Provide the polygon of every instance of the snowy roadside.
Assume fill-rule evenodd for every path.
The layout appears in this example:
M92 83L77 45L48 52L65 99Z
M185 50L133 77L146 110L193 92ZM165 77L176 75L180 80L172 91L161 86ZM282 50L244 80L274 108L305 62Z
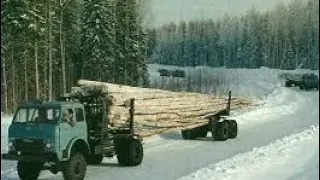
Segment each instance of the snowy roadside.
M231 158L208 166L208 167L197 170L195 173L185 176L178 180L231 180L254 179L266 180L271 179L277 179L304 180L302 179L314 180L319 179L319 126L313 126L306 130L300 133L287 136L268 145L258 148L254 148L249 152L237 155Z

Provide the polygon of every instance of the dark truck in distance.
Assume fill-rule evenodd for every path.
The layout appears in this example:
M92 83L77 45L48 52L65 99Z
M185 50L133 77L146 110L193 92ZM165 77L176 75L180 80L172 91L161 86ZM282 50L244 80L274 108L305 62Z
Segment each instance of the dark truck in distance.
M55 174L62 171L65 180L83 180L85 176L87 164L100 164L103 158L116 156L120 165L131 166L139 165L142 161L143 157L142 137L133 133L133 116L131 116L129 124L124 127L116 128L108 127L108 117L105 110L109 102L106 98L106 95L98 94L90 94L85 96L80 95L69 97L63 97L56 101L41 101L27 102L20 104L15 113L12 123L9 128L8 136L9 142L8 141L9 150L7 154L2 154L2 159L18 161L17 168L20 179L25 180L36 180L42 170L48 170ZM130 115L133 111L133 106L134 100L131 100L131 104Z
M319 79L317 75L313 74L301 74L303 75L297 74L289 74L285 76L286 81L285 82L285 86L288 87L296 86L301 87L299 88L305 90L312 89L319 89Z

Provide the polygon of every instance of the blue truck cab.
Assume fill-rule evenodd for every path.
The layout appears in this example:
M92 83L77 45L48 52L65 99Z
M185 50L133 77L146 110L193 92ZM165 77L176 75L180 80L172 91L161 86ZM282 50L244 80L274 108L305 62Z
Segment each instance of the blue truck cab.
M15 113L11 124L8 131L8 153L1 155L3 159L18 161L18 171L24 168L22 164L31 165L38 165L49 162L61 164L61 163L66 162L70 159L72 147L78 146L80 152L85 155L90 153L89 149L87 125L84 112L84 108L82 104L78 103L62 101L54 101L40 102L29 102L19 105ZM33 178L24 178L28 180ZM21 176L24 176L22 172Z
M37 180L42 170L48 170L55 174L61 171L65 180L83 180L85 176L87 164L100 164L104 157L112 157L116 155L120 164L130 166L140 165L143 157L142 139L133 133L133 117L132 115L129 128L115 129L105 126L109 121L106 113L107 111L106 97L101 95L76 96L71 98L64 98L54 101L36 101L26 102L19 105L15 113L11 124L8 131L8 152L2 155L2 159L9 160L18 161L17 166L18 176L23 180Z

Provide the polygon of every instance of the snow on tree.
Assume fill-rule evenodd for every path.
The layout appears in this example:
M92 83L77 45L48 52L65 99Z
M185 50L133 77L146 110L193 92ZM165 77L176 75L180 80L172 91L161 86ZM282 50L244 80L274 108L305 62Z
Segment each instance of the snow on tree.
M114 48L116 47L115 40L115 31L113 27L115 22L113 10L114 6L112 1L108 0L85 0L82 18L81 43L82 73L82 77L85 78L107 82L112 81L115 75L112 70L112 66L115 61Z

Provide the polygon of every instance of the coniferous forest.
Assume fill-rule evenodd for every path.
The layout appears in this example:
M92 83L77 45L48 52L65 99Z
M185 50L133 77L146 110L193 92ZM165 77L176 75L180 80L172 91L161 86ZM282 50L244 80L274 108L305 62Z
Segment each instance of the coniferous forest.
M174 23L169 23L160 27L147 29L142 26L144 15L144 0L3 0L1 6L1 103L2 111L7 112L14 110L18 103L24 100L35 99L51 100L67 92L81 78L144 87L149 86L147 64L152 63L183 66L194 66L203 65L213 67L240 68L259 68L263 66L279 69L294 69L299 68L318 69L319 61L319 0L296 0L287 5L278 5L273 11L265 12L258 12L253 8L241 17L233 17L226 15L221 18Z
M148 86L148 76L146 64L147 58L147 35L141 24L143 18L140 12L144 1L134 0L51 0L46 1L40 0L2 0L1 17L1 78L2 86L1 95L2 111L12 111L18 103L24 100L37 99L51 100L65 93L81 78L118 83L137 86Z
M150 39L149 46L154 47L151 62L170 65L185 66L193 66L204 65L213 67L240 68L259 68L262 66L279 69L294 69L299 68L318 69L319 59L319 0L306 0L308 1L295 0L291 4L285 5L281 4L277 5L273 11L265 12L261 13L252 8L243 17L230 17L226 15L219 19L215 20L206 20L189 22L171 23L159 29L149 30L154 40Z

